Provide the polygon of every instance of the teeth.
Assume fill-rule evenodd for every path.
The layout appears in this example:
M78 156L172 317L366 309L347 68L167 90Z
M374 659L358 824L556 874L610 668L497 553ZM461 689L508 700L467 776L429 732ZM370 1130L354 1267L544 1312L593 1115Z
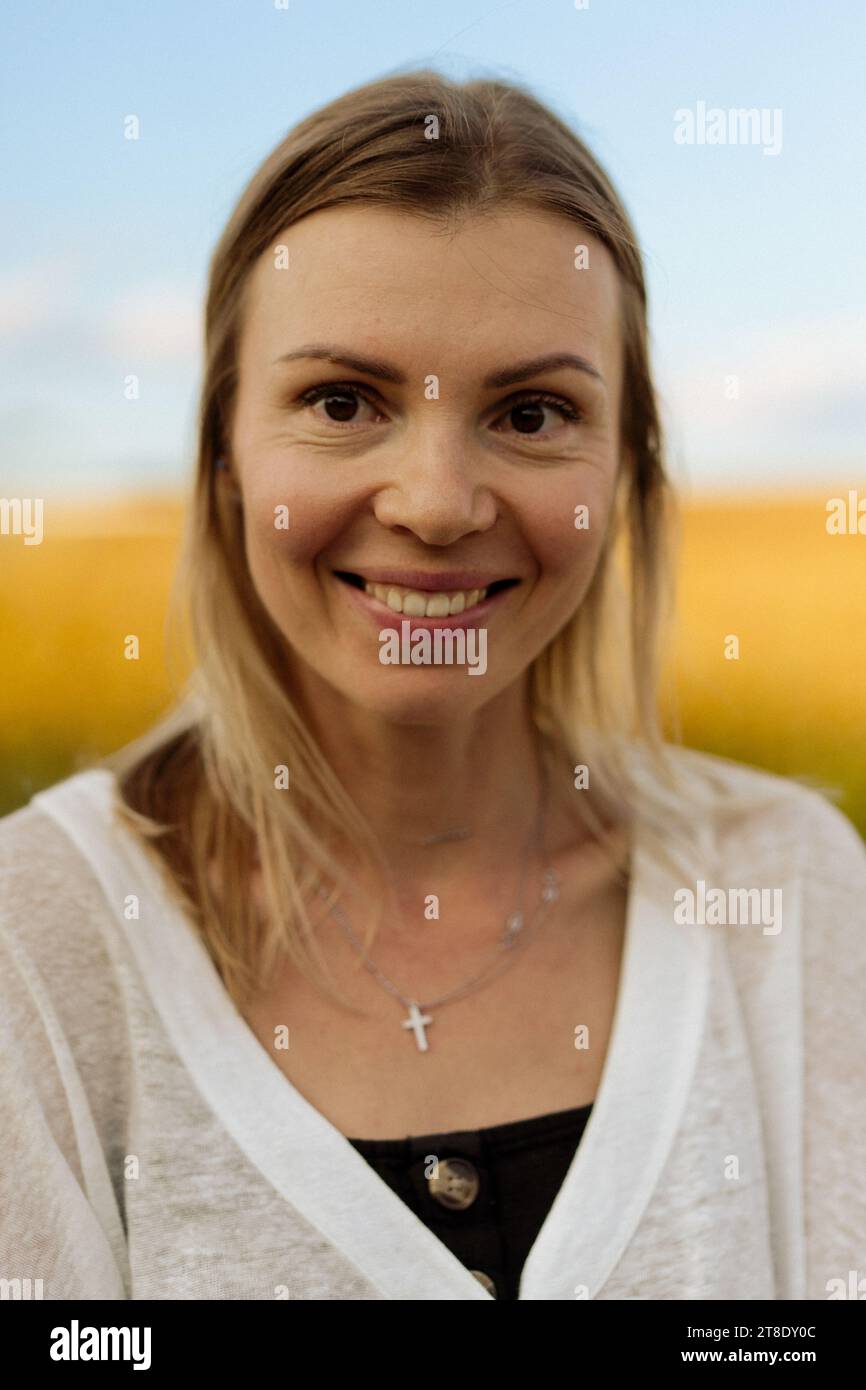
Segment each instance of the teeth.
M410 591L402 596L402 611L404 615L418 617L426 615L427 601L421 593ZM400 594L392 588L389 592L389 605L393 600L400 601Z
M440 592L431 594L394 586L367 582L364 591L389 607L391 611L411 617L441 617L457 615L481 601L487 595L487 588L450 593Z

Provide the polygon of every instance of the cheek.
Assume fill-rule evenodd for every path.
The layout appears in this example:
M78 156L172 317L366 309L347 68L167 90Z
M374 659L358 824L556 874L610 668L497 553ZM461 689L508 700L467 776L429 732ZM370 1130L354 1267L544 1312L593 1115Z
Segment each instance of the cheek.
M530 509L531 525L527 527L526 537L538 561L543 576L552 581L578 582L581 587L587 586L596 567L610 520L613 486L609 475L588 474L581 470L571 478L561 478L544 490L543 498Z
M244 487L244 533L247 564L253 585L263 605L284 635L298 636L305 626L304 615L310 611L309 591L316 578L311 566L323 543L319 533L322 524L313 508L284 486L268 486L259 480L254 486Z
M262 466L246 477L243 488L245 537L250 566L264 572L278 570L284 584L310 583L314 578L312 568L315 559L333 540L345 523L350 509L346 497L332 496L301 470L291 470L282 459L280 467Z

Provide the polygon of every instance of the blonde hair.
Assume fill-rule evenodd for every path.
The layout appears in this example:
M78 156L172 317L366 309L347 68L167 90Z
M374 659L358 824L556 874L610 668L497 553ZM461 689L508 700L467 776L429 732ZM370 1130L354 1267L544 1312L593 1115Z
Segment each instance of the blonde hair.
M626 212L603 170L573 131L522 87L491 79L456 84L429 70L374 81L337 99L299 123L270 154L246 186L212 255L205 313L205 362L199 414L197 473L183 541L177 603L189 617L195 664L184 698L167 719L108 761L117 772L122 814L154 851L198 929L230 994L241 1004L265 980L282 953L335 998L306 902L318 884L344 882L338 847L351 842L370 865L383 866L381 847L326 760L292 696L285 643L256 593L245 558L241 505L214 482L215 459L226 450L234 404L245 287L256 261L293 222L316 210L355 203L381 204L412 212L441 225L508 204L559 214L600 239L613 258L620 279L623 364L621 435L623 458L610 523L591 586L574 616L529 668L531 708L536 727L569 758L592 765L593 803L575 798L595 827L604 808L645 806L669 835L679 799L658 721L661 633L671 609L673 496L663 465L662 434L649 361L646 290L639 248ZM260 867L266 913L257 912L248 888L252 866ZM281 764L290 769L291 791L275 795L273 774ZM221 891L216 893L208 869L214 859L220 866ZM436 141L424 138L430 116L440 123Z

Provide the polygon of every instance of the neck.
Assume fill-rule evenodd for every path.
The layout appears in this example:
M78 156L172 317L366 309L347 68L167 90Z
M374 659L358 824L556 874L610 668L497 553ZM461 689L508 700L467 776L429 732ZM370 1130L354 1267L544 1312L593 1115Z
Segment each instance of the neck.
M335 708L335 701L318 701L313 721L316 735L328 760L376 836L392 868L395 883L414 895L420 887L455 884L466 878L478 884L502 877L503 865L514 866L522 856L536 822L541 792L541 743L525 701L517 690L505 693L466 719L423 725L400 725L354 706ZM558 778L555 771L549 782L552 802L555 784L563 787L568 768L564 757ZM550 805L546 818L555 837L554 805Z

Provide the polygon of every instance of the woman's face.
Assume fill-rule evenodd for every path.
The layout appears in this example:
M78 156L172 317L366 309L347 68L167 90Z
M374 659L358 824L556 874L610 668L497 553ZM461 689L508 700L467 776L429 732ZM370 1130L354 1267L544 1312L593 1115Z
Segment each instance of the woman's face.
M333 696L403 723L440 723L475 710L516 683L577 609L590 584L606 531L620 459L621 349L618 274L604 245L566 219L516 208L469 220L453 235L405 212L368 205L318 211L287 230L255 266L249 284L229 453L242 495L246 549L252 580L266 609L290 646L295 670L308 696L333 710ZM395 664L381 661L385 629L398 633ZM456 631L450 665L436 629ZM398 657L422 653L428 640L427 661L403 664ZM588 247L588 266L576 268L576 248ZM409 645L398 644L405 623Z

